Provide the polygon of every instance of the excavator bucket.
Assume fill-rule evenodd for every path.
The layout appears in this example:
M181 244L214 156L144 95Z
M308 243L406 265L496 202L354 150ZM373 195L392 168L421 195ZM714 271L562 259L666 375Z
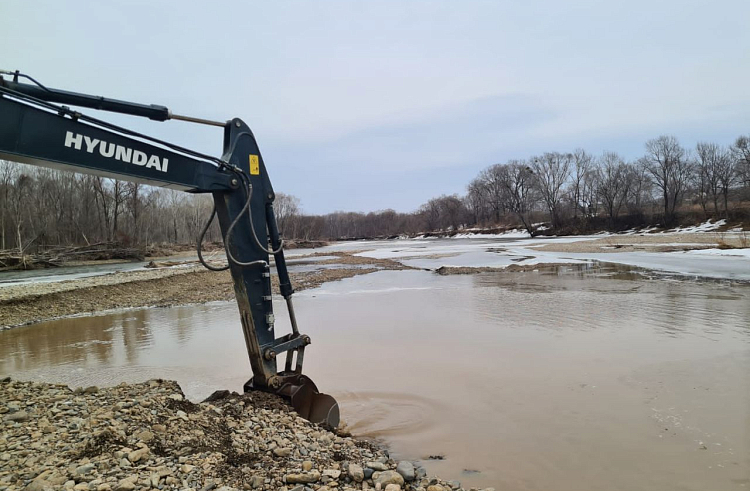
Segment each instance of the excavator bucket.
M291 382L287 382L274 392L289 403L299 416L314 423L333 428L339 427L340 415L338 403L332 396L319 392L313 381L304 375L297 375ZM245 391L257 390L252 384L252 380L245 385Z

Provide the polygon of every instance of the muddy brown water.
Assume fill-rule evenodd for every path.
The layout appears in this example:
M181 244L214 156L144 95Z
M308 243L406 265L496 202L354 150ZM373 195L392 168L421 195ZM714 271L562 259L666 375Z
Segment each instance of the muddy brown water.
M422 271L385 271L333 283L297 294L296 308L301 327L314 340L305 358L307 374L341 402L343 418L354 434L384 440L396 458L422 459L429 472L460 481L466 488L491 486L505 490L725 490L750 489L750 289L747 285L648 279L638 273L606 267L560 267L540 272L444 276ZM207 305L125 311L94 317L66 319L0 332L0 372L25 379L64 382L76 386L113 384L156 377L176 379L194 401L219 388L239 389L250 373L234 303L215 303ZM286 333L282 304L278 303L276 328ZM443 456L445 460L426 460L429 455Z

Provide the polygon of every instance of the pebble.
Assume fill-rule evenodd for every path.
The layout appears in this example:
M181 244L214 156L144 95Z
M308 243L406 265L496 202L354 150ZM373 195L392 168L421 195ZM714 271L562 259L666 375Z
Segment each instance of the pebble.
M149 448L144 446L144 447L138 449L134 451L128 453L127 458L132 463L136 463L145 458L150 453Z
M401 486L397 484L389 484L385 486L385 491L399 491L401 490Z
M365 478L364 470L360 465L354 464L349 464L348 473L351 478L356 482L362 482Z
M75 470L75 473L80 475L89 473L96 469L95 465L91 463L77 467Z
M23 491L43 491L47 488L53 487L50 483L43 479L35 479L25 487Z
M303 461L302 466L302 470L306 472L311 470L313 466L313 463L310 461Z
M381 462L373 461L375 462L367 462L366 467L368 467L374 470L375 471L384 471L388 470L388 466Z
M11 422L23 422L28 420L29 416L26 411L18 410L20 411L13 412L9 414L5 417L5 420Z
M294 484L307 484L317 482L321 477L320 473L316 471L313 471L309 473L295 473L286 475L286 482Z
M397 484L400 486L404 484L404 479L398 472L390 470L386 470L388 471L379 472L377 476L373 475L373 481L376 486L380 483L381 488L385 488L389 484Z
M279 457L286 457L290 456L292 452L292 448L275 448L273 451L274 455L278 456Z
M329 477L334 480L338 480L341 475L342 471L337 469L327 469L322 472L323 477L324 476Z
M396 470L404 479L404 480L408 482L413 481L416 477L414 465L408 461L400 461L397 466Z
M135 484L132 480L128 479L122 479L117 485L115 489L115 491L131 491L135 488Z

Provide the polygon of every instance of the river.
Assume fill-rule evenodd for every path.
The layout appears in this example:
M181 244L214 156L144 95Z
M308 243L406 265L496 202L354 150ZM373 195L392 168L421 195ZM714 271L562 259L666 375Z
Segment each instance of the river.
M301 329L314 340L305 358L306 373L341 402L342 417L353 434L382 440L396 457L423 461L429 472L461 481L465 488L493 486L505 490L730 490L750 488L750 286L742 282L699 281L649 276L625 266L586 262L525 272L442 276L424 270L384 271L355 277L296 294L295 306ZM0 332L0 372L25 379L62 382L75 386L106 385L158 377L178 380L189 398L197 401L219 388L239 390L250 374L235 303L219 302L204 305L142 309L48 322ZM435 261L449 242L441 241L426 245L421 261ZM278 334L289 330L282 302L276 302ZM470 245L465 254L478 254Z

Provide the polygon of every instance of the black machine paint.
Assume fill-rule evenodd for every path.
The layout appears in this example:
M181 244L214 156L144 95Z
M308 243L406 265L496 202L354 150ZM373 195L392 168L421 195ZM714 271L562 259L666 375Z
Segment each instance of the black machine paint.
M336 427L339 421L339 406L331 396L320 393L314 383L302 373L304 352L311 339L298 331L291 298L293 293L273 208L274 192L253 133L243 121L236 118L223 123L172 114L165 106L139 104L48 88L31 79L36 85L19 83L19 72L0 72L0 159L59 169L86 173L196 193L212 193L225 245L253 376L245 385L245 390L261 390L274 392L288 399L301 416L314 422ZM159 121L175 119L224 127L224 147L221 159L202 154L107 123L53 103L61 103L145 117ZM274 256L282 296L286 299L293 332L275 338L269 259ZM285 368L279 372L276 357L286 353ZM1 75L11 75L10 81Z

